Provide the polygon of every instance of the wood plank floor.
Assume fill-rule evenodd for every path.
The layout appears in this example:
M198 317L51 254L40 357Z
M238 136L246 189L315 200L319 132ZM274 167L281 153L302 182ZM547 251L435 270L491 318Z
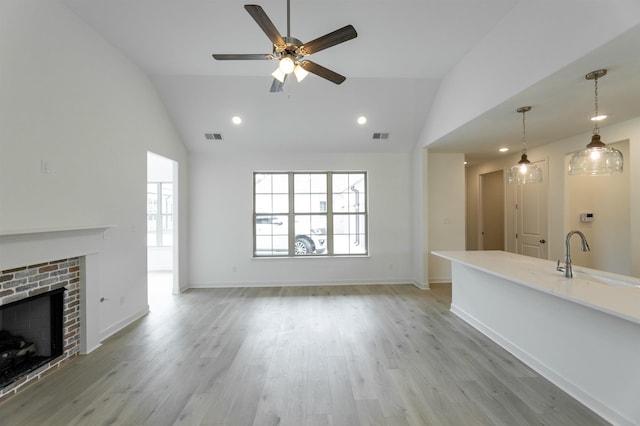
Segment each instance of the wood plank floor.
M607 423L450 313L450 285L439 285L426 292L409 285L192 290L166 299L159 308L105 342L98 350L79 359L0 405L0 425L282 425L465 425L599 425Z

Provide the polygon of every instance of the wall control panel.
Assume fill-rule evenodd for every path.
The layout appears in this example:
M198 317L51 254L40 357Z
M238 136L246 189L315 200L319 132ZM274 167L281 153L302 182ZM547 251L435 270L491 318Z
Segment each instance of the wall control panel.
M594 213L589 212L585 212L580 214L580 221L583 223L592 222L594 219Z

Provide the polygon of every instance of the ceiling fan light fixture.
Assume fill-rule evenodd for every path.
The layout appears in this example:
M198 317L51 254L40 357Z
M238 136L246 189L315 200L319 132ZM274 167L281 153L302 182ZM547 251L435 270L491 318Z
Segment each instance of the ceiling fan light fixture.
M289 74L293 72L295 67L295 63L291 55L285 55L280 59L278 69L284 74Z
M579 151L573 154L569 162L568 175L589 175L593 176L618 174L623 172L623 154L618 150L605 145L601 140L599 133L598 121L597 117L602 117L598 112L598 79L607 75L607 69L601 69L589 73L584 77L588 80L594 80L595 106L595 112L593 117L594 125L593 133L591 141L584 150Z
M279 67L271 74L277 80L282 83L284 83L286 75L286 74L281 71Z
M296 64L293 71L296 78L298 82L301 82L309 73L303 68L298 64Z
M244 7L272 43L272 53L266 54L212 54L213 58L217 60L278 60L278 70L272 74L274 78L270 89L271 93L280 92L288 74L295 73L298 82L302 81L310 72L337 85L342 84L347 78L314 62L304 59L307 56L353 39L357 37L357 33L353 25L348 25L305 43L290 35L290 0L287 0L287 36L283 37L260 5L252 4L245 4Z

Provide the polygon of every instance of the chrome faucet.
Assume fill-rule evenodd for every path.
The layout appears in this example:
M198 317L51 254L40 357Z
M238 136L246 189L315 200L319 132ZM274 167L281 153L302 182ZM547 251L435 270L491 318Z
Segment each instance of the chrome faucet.
M581 231L573 230L568 233L565 240L565 251L566 255L565 260L565 264L564 268L559 266L560 264L560 260L558 260L557 269L559 271L563 271L566 278L573 278L573 274L572 267L570 251L570 240L572 235L578 234L581 239L582 247L582 251L586 252L591 250L585 236Z

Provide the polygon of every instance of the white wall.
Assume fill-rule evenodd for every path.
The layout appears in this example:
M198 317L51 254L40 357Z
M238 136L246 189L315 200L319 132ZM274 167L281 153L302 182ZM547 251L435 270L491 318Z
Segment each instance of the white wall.
M618 244L615 239L602 243L612 249L603 251L599 250L598 266L605 268L618 268L615 272L640 277L640 223L633 219L640 217L640 166L640 149L638 145L640 138L640 117L615 125L602 127L600 132L603 142L609 144L629 140L629 151L624 160L625 173L629 183L629 191L628 213L620 212L609 224L613 226L608 233L612 235L629 235L629 241L622 241ZM591 131L528 150L528 157L533 162L543 159L548 159L548 202L549 234L547 240L549 244L549 259L564 259L564 244L566 233L577 225L573 222L578 211L570 211L567 202L567 183L576 176L568 176L565 161L566 155L584 148L591 140ZM479 175L488 171L501 169L505 170L518 161L519 154L467 168L467 200L477 200L477 194L472 193L477 190L476 183ZM469 205L467 211L467 222L470 228L478 229L475 220L477 206ZM609 179L613 186L617 176L610 177L590 177L601 181ZM628 258L626 267L620 264L620 258ZM595 239L589 242L594 248L599 243ZM627 213L629 220L625 220ZM594 205L594 209L600 208ZM572 254L577 252L573 249Z
M100 329L103 338L147 312L146 265L146 157L149 150L180 162L181 214L187 218L187 157L186 152L149 78L59 2L50 0L9 0L0 4L0 230L8 231L86 226L109 224L116 227L106 233L99 271L100 296L109 299L100 305ZM182 223L184 235L181 263L186 261L186 223ZM41 173L42 160L48 163L49 173Z
M450 154L428 153L428 184L427 188L428 206L428 251L465 250L465 191L464 168L464 154ZM445 282L451 282L450 261L431 255L429 259L428 273L430 283Z
M164 157L151 152L149 152L147 156L147 182L173 182L174 162Z
M630 220L630 185L629 172L632 166L627 163L625 172L611 176L598 177L590 176L569 176L565 182L565 213L567 225L567 229L583 231L591 247L590 252L582 252L578 236L572 237L571 244L572 263L594 269L607 271L627 275L631 274L631 260L629 224ZM606 144L621 151L624 159L629 159L629 141L617 143ZM580 215L584 212L590 212L594 214L594 221L585 223L580 221ZM568 168L570 154L565 157L565 168Z
M428 152L420 144L416 144L412 157L412 195L413 199L412 216L412 238L413 270L414 284L420 288L425 289L429 287L428 276L429 276L428 265L429 252L428 251L428 235L427 231L428 223L428 207L426 190L428 182L427 169L428 171Z
M193 154L190 159L190 182L191 198L190 221L193 231L190 238L190 283L192 287L294 285L361 283L412 283L412 208L411 193L412 162L409 154L332 154L266 153L262 152L254 154ZM355 258L335 258L253 259L252 254L253 171L280 171L284 170L363 170L368 172L369 257Z

